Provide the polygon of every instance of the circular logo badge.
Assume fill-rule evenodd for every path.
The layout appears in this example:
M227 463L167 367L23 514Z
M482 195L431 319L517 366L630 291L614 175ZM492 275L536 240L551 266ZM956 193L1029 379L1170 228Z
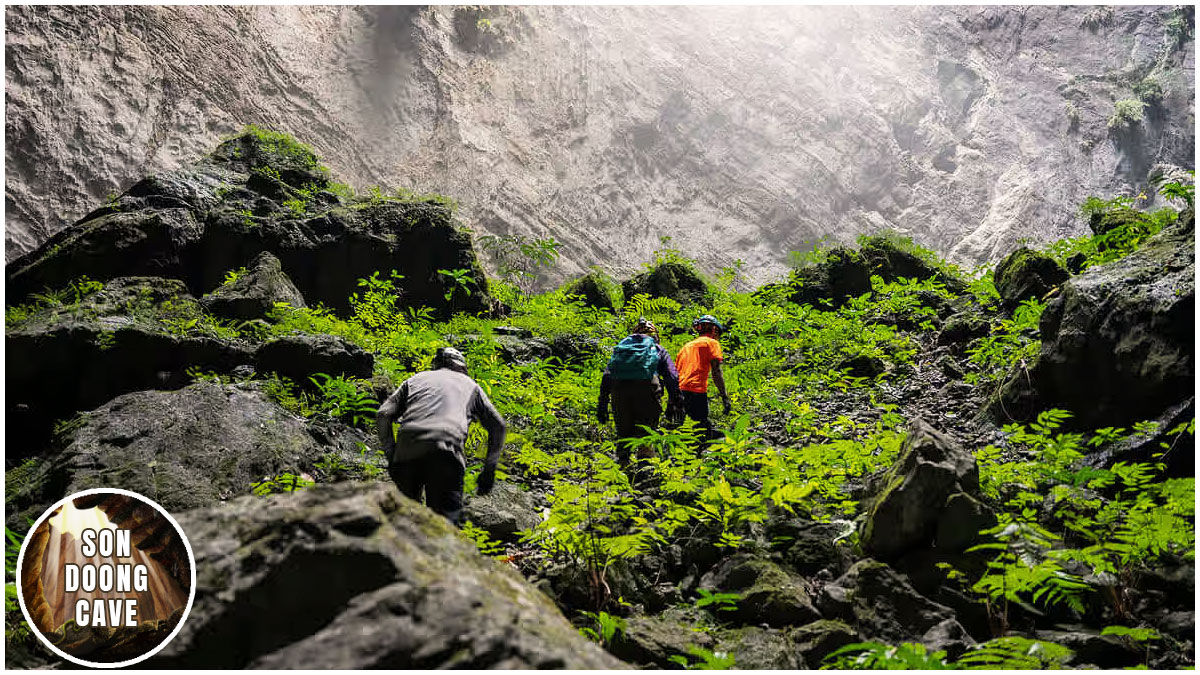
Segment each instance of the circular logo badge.
M71 494L47 510L32 527L21 548L16 573L19 605L34 634L52 651L78 665L106 668L133 665L157 653L178 633L191 608L196 588L195 560L188 540L176 521L158 504L136 493L118 489L100 488Z

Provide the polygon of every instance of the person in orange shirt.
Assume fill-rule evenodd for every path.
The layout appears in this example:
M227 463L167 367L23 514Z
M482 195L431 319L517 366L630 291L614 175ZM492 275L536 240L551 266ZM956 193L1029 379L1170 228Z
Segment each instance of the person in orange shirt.
M727 393L722 371L723 355L718 340L724 327L712 315L704 315L692 323L699 336L683 346L676 359L682 401L685 413L705 429L706 439L713 438L712 424L709 419L708 382L710 371L722 400L725 413L730 414L731 404Z

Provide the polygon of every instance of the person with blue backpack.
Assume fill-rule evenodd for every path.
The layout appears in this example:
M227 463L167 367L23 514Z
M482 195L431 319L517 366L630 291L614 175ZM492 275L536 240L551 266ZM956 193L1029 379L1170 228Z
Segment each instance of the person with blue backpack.
M652 322L642 316L631 334L614 347L613 354L602 376L597 416L602 425L608 422L610 397L614 420L619 438L638 438L646 435L645 427L656 427L662 414L661 395L663 387L668 391L668 416L677 416L681 410L678 374L669 353L657 342L657 330ZM618 461L623 465L629 465L630 450L627 444L618 444ZM650 457L651 451L647 446L638 450L639 458Z

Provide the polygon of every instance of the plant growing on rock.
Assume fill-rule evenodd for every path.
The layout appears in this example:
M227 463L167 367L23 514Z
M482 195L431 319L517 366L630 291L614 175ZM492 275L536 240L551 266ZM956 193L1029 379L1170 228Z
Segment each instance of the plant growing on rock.
M1146 105L1143 101L1136 99L1123 99L1115 102L1114 107L1114 111L1108 122L1109 129L1125 129L1139 123L1143 120L1143 110Z

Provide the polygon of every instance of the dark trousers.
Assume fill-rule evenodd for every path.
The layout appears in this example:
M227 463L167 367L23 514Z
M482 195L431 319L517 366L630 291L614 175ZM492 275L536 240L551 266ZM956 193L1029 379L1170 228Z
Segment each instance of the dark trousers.
M686 391L681 391L682 402L684 411L687 416L698 423L703 431L702 440L707 441L713 437L713 430L709 415L709 401L707 393L701 393Z
M456 526L460 525L463 507L463 497L464 467L453 453L435 449L416 459L395 462L389 468L389 475L404 495L420 503L423 491L427 507L450 520Z
M647 434L642 425L652 428L657 427L661 416L660 390L657 384L648 380L618 380L613 383L612 396L613 418L619 438L640 438ZM618 461L622 464L627 464L630 457L629 445L618 442ZM651 452L649 448L639 448L638 457L649 457Z

